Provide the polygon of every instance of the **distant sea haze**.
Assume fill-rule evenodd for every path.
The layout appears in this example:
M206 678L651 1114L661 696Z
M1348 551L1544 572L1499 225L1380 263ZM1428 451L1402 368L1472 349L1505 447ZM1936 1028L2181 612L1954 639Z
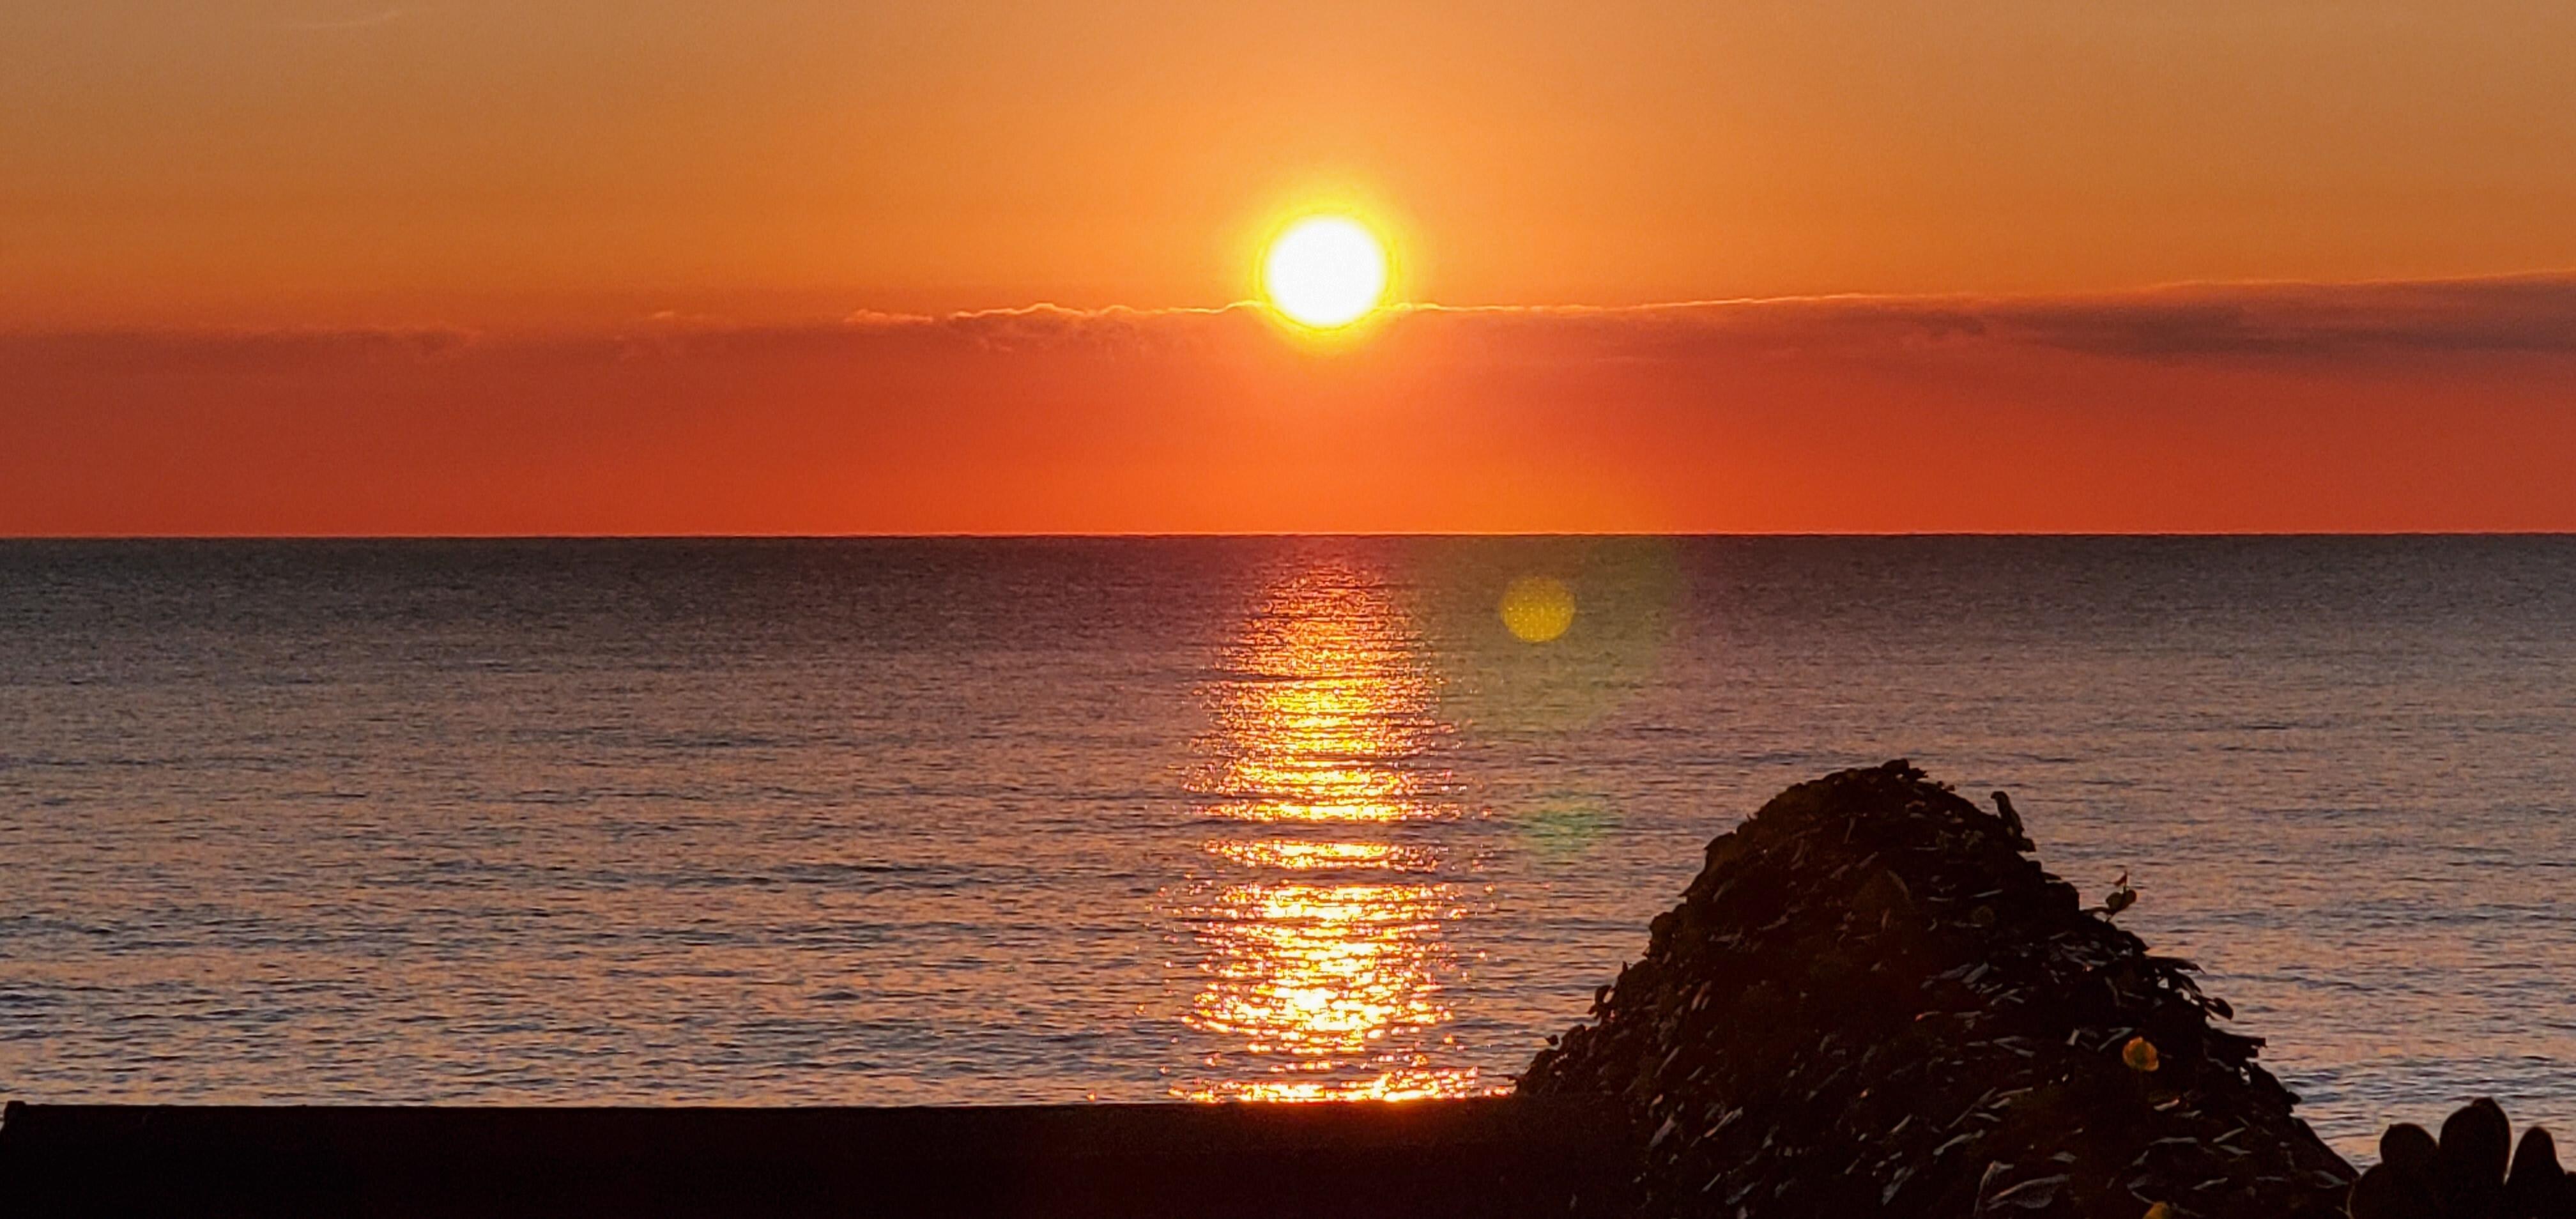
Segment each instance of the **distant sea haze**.
M2330 1142L2365 1155L2378 1126L2493 1093L2521 1120L2576 1121L2576 921L2563 900L2576 862L2576 538L1350 539L0 543L0 1092L25 1100L862 1104L1457 1095L1503 1089L1547 1035L1578 1019L1699 865L1701 847L1791 781L1903 755L1976 798L2010 789L2046 864L2095 898L2125 869L2142 897L2121 919L2161 951L2197 960Z

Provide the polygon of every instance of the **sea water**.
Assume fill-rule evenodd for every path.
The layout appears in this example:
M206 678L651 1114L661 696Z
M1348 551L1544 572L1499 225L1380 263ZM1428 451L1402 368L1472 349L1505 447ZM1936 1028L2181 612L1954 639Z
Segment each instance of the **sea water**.
M2361 1155L2379 1126L2492 1093L2520 1120L2576 1120L2576 538L1241 539L0 542L0 1095L39 1101L887 1104L1448 1096L1495 1091L1634 954L1720 834L1789 782L1902 755L1975 798L2010 790L2047 865L2095 897L2125 871L2142 900L2119 918L2161 951L2196 960L2326 1137Z

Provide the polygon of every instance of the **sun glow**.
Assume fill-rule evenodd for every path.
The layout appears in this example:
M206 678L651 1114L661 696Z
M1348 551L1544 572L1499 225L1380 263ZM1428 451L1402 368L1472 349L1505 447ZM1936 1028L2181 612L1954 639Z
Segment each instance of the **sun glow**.
M1383 242L1363 224L1346 216L1326 215L1300 219L1282 230L1269 246L1262 263L1262 289L1272 307L1290 321L1312 329L1336 329L1361 320L1377 308L1389 284L1389 262Z

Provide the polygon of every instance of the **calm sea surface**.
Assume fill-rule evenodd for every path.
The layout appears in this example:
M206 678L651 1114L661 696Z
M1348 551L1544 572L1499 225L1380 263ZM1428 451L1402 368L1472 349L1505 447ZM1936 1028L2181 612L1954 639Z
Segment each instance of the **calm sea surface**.
M2126 868L2144 897L2123 920L2161 948L2199 960L2329 1139L2359 1154L2379 1124L2492 1092L2520 1119L2576 1122L2576 539L1091 540L0 544L0 1095L32 1100L886 1103L1445 1095L1503 1088L1544 1036L1575 1020L1697 868L1701 847L1782 786L1826 770L1906 755L1974 795L2010 788L2048 865L2093 895Z

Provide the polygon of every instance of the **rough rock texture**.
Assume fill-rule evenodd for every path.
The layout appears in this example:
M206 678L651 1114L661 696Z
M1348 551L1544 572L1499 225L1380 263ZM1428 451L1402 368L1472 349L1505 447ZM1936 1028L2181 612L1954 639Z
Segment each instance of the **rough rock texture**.
M2355 1182L2349 1209L2354 1219L2576 1219L2576 1183L2561 1170L2548 1130L2531 1126L2508 1161L2510 1125L2502 1109L2491 1099L2481 1099L2453 1113L2443 1124L2440 1139L2412 1123L2389 1127L2380 1140L2381 1161Z
M2341 1214L2353 1171L2291 1113L2296 1098L2253 1062L2261 1040L2213 1028L2228 1006L2197 991L2191 963L2158 956L2039 867L2008 804L1989 814L1900 761L1793 786L1708 848L1706 865L1676 908L1654 919L1647 954L1597 995L1593 1020L1537 1055L1518 1086L1524 1094L1605 1094L1619 1099L1647 1148L1635 1198L1587 1200L1587 1209L1664 1216L2240 1216L2264 1219Z

